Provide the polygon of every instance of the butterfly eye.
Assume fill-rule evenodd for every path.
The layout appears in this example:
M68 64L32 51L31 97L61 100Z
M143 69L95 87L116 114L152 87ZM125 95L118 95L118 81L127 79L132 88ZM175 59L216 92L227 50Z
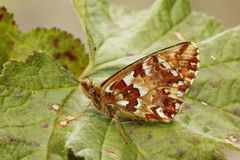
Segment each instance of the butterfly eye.
M82 85L83 90L88 97L91 98L93 95L94 97L94 94L96 91L94 87L93 88L92 84L87 81L88 82L83 81L81 83L80 81L81 87Z
M89 88L88 95L91 97L93 97L96 91L95 88L91 88L90 90Z

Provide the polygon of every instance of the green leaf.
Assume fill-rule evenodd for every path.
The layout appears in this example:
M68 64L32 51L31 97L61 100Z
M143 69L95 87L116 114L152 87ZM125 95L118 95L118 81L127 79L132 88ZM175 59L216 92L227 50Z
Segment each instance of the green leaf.
M80 75L85 68L88 63L87 55L85 54L84 47L80 40L79 39L75 39L72 35L66 32L56 28L50 29L49 29L38 28L28 33L22 34L21 41L21 42L16 45L14 50L11 55L12 58L19 60L25 59L27 55L29 55L33 50L36 51L44 51L53 55L55 59L59 61L62 66L69 70L73 74L77 77Z
M82 73L88 63L88 55L85 53L84 46L79 39L74 38L71 34L56 28L48 29L42 28L38 28L26 33L21 33L17 28L13 20L13 16L8 13L5 8L0 8L0 19L2 14L2 20L0 20L0 43L2 40L3 45L1 45L0 50L1 55L0 58L0 64L1 66L10 59L23 60L34 51L42 52L43 51L53 55L55 59L57 59L59 63L77 77Z
M146 54L157 49L165 47L180 41L175 34L178 33L182 34L186 40L197 42L215 34L222 30L221 24L213 18L208 16L193 12L191 12L190 5L188 0L156 0L155 2L149 10L145 10L137 13L123 8L118 8L109 4L104 0L93 0L89 1L85 0L73 0L74 5L82 21L83 26L88 43L91 50L96 47L97 51L95 66L104 65L108 62L113 61L121 57L132 55Z
M19 31L16 25L15 26L15 22L13 19L13 15L8 13L4 7L0 7L0 45L0 71L2 70L2 66L9 58L9 56L8 51L13 49L15 41L16 38L19 33Z
M61 128L59 124L60 119L71 110L71 113L80 112L80 110L69 105L77 92L78 81L59 65L48 55L44 53L36 53L23 62L11 61L5 64L3 72L0 78L0 149L0 157L6 160L29 159L39 160L48 159L65 159L66 155L66 150L64 149L65 137L70 130L71 127L67 128ZM60 110L54 110L53 105L57 105Z
M121 135L121 130L115 122L92 109L80 119L66 144L72 157L79 158L83 157L88 160L95 159L164 159L168 160L181 159L189 160L196 159L225 159L223 148L231 148L240 149L240 128L239 99L238 97L240 85L239 76L239 59L240 27L229 30L216 35L221 29L221 24L213 18L195 12L191 12L188 1L184 0L157 0L149 10L145 10L138 13L124 8L118 8L109 4L103 0L83 1L85 0L73 0L74 4L83 24L90 49L97 47L96 62L94 68L93 80L98 83L102 81L120 69L143 56L163 47L179 42L174 33L180 33L188 40L197 42L200 50L201 68L196 80L186 96L180 112L173 123L169 124L157 123L143 123L128 121L123 119L122 121L128 140L128 144L124 143L124 139ZM91 65L84 75L88 75L92 66ZM81 104L82 108L86 106L88 102Z
M54 60L59 58L62 65L66 64L71 72L79 75L88 62L88 58L84 53L83 45L71 36L56 29L47 30L43 29L37 29L28 33L20 33L13 24L10 28L11 15L8 21L0 21L0 27L6 25L5 29L10 29L13 36L3 35L4 48L0 50L4 54L3 63L11 58L23 60L34 50L40 52L32 55L24 62L11 61L6 63L0 77L0 157L7 160L28 159L40 160L47 159L61 160L70 159L161 159L169 160L180 159L186 160L199 159L225 159L223 148L240 149L240 120L238 96L240 87L239 74L239 58L240 27L235 28L216 35L222 28L220 23L211 17L190 11L189 1L185 0L157 0L150 9L139 12L132 11L123 7L117 7L109 4L104 0L73 0L74 4L83 24L90 51L96 47L96 61L93 76L94 81L100 82L125 66L145 55L157 49L179 42L179 32L188 40L197 41L200 50L201 68L196 80L186 96L180 112L173 123L168 124L162 123L153 123L133 122L125 119L121 119L129 143L124 142L120 129L116 123L104 115L100 113L93 107L74 124L64 128L60 127L59 122L70 115L75 116L79 113L90 103L83 93L77 80L72 76ZM91 62L82 77L89 76L94 59L90 59ZM77 61L70 61L69 49L77 57ZM14 41L13 45L8 45L8 41ZM75 70L80 66L84 66L79 71ZM9 15L3 8L3 14ZM95 54L91 53L91 58L95 58ZM41 52L46 50L50 55Z
M120 129L115 122L103 115L92 111L84 116L78 123L74 131L69 138L67 145L76 157L85 157L85 159L168 159L184 159L188 160L195 159L225 159L223 152L223 148L234 148L240 150L240 127L239 100L240 82L239 78L240 42L240 27L228 30L212 38L202 41L198 44L200 49L201 68L196 80L186 96L181 111L177 116L174 122L170 124L154 123L142 123L127 121L121 121L124 127L128 137L128 144L125 144Z

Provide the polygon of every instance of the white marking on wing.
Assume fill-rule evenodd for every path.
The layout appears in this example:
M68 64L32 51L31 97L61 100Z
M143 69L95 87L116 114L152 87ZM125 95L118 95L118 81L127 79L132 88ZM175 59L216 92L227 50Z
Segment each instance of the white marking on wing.
M178 99L178 100L182 101L182 97L179 97L175 94L177 93L172 93L168 95L168 97L174 99Z
M142 66L144 71L146 75L150 76L151 75L150 70L151 72L151 67L149 66L145 63L144 62Z
M148 107L147 105L147 110L151 113L153 113L151 109L151 108L156 106L152 105L149 105Z
M144 88L141 86L137 84L134 84L133 87L139 90L140 96L143 96L149 92Z
M125 106L130 102L126 100L119 100L121 101L117 101L117 105L118 104L122 106Z
M175 103L175 109L179 110L178 109L180 108L180 104L179 103Z
M171 70L171 72L174 76L178 76L178 75L177 71L173 70Z
M131 73L124 77L123 80L126 84L128 87L132 82L133 77L134 78L133 74L134 76L134 72L131 72Z
M198 64L197 62L197 68L201 67L200 66L199 62Z
M136 115L140 117L141 117L145 118L145 114L142 110L138 109L133 113Z
M200 58L199 54L196 56L199 61ZM198 54L199 52L199 51L198 49L197 52Z
M193 78L190 82L191 85L194 81L194 80Z
M121 99L123 99L123 95L122 94L118 94L116 98L120 100Z
M178 97L183 97L184 95L184 93L180 91L178 91L177 94Z
M149 68L149 66L145 63L143 63L142 67L144 70Z
M142 106L141 99L137 99L137 104L138 102L137 106L134 107L138 109Z
M194 48L198 48L197 47L196 43L192 42L191 43Z
M105 92L110 93L113 91L109 88L113 85L114 82L110 83L105 89Z
M185 78L186 81L191 82L191 79L189 78Z
M168 119L168 118L163 112L162 108L160 107L156 109L156 110L158 114L161 118L164 118Z
M197 63L193 62L191 62L190 65L193 66L197 65Z
M162 65L167 69L170 69L171 67L168 62L164 61L163 63L162 61Z
M178 98L175 94L172 93L167 96L174 99L178 99Z
M153 75L151 73L151 69L149 68L145 70L144 70L146 75L149 76Z
M164 91L167 95L170 91L169 89L165 88Z
M182 81L178 81L178 85L180 86L184 85L184 82Z
M195 71L195 77L198 73L198 71Z
M157 57L159 62L161 63L166 61L165 60L159 57Z

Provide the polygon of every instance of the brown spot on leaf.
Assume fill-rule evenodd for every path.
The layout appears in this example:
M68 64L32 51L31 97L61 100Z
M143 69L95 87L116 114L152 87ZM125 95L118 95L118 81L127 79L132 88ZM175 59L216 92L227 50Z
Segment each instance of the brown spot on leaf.
M54 54L55 59L60 59L61 55L61 53L58 53Z
M10 44L8 45L14 46L15 42L11 40L12 41L7 42Z
M44 124L40 127L44 128L48 128L49 127L47 123Z
M182 105L184 110L185 108L186 110L191 109L192 106L190 104L186 103L185 103Z
M152 139L153 135L150 133L148 133L147 136L147 140L148 140Z
M115 157L116 159L117 155L114 151L113 151L110 149L106 149L103 151L105 151L107 155L111 157Z
M11 136L7 136L7 139L11 142L13 142L17 140L17 139Z
M68 69L68 66L65 64L62 66L66 69Z
M240 117L240 106L236 108L235 108L233 112L233 114L239 117Z
M78 155L77 158L74 152L70 149L67 150L67 155L68 159L73 160L85 160L85 158Z
M229 142L230 143L235 143L239 141L239 137L237 135L229 134L228 134L225 139L225 141Z
M213 88L218 88L219 84L216 82L211 81L210 83L209 81L210 86Z
M206 133L210 131L210 129L206 126L205 125L202 129L204 133L205 132Z
M128 132L129 135L134 135L135 133L135 131L131 129L129 129Z
M59 42L61 41L57 38L54 38L52 42L52 43L55 48L58 48L59 46Z
M196 138L192 138L191 143L195 145L198 145L200 142L200 140Z
M240 68L240 64L238 63L237 62L236 66L239 70Z
M77 57L73 54L74 53L70 51L66 51L62 53L55 53L54 55L55 59L67 58L68 60L73 61L77 59Z
M127 53L126 57L127 56L130 56L128 57L133 56L134 56L134 53Z
M0 13L0 21L3 20L4 16L4 14L2 13Z
M135 54L127 49L126 48L122 48L122 49L126 54L126 56L134 56Z
M33 142L32 145L36 147L40 147L40 143L36 142Z
M179 160L180 159L184 156L185 153L183 149L179 148L178 148L176 152L176 158L177 156Z
M0 10L4 10L2 11L7 12L7 9L5 7L1 7Z
M212 155L212 156L211 160L221 160L223 159L216 156L217 155Z
M75 55L70 51L67 51L63 53L64 57L68 58L70 61L73 61L77 59Z
M12 25L15 26L16 24L16 23L13 19L12 21Z

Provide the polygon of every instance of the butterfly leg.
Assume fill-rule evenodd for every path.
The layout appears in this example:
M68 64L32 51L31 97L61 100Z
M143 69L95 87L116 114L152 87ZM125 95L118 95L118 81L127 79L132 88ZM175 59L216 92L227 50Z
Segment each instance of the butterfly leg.
M120 130L121 135L126 145L127 143L128 145L128 140L127 142L128 137L126 132L123 126L119 120L116 114L112 117L113 119L113 121L114 119L117 124Z
M89 102L87 106L83 108L83 109L79 115L75 116L68 116L66 119L62 120L59 122L60 126L62 126L63 127L67 125L71 122L78 119L83 115L86 113L90 106L92 102Z

